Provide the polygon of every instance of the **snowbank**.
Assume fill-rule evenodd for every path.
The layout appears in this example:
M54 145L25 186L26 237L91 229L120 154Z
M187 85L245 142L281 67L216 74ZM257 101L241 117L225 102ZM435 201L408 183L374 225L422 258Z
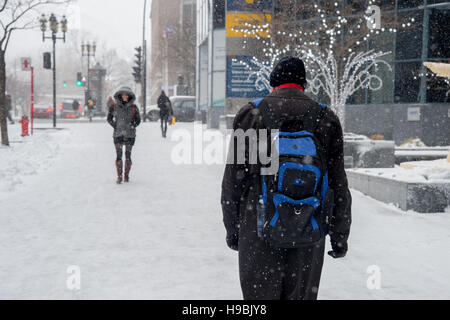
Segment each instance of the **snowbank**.
M430 182L436 181L449 180L450 184L450 162L447 161L447 159L438 159L440 160L428 161L424 161L406 162L401 164L401 168L414 173L415 174L424 177L428 181L432 181Z
M8 191L12 191L18 186L24 183L27 178L47 169L53 164L60 148L60 143L67 143L70 136L69 131L62 130L58 131L52 130L35 130L34 135L24 138L20 137L19 125L9 126L10 147L4 147L0 148L0 192Z
M450 165L445 158L433 161L421 161L405 163L414 166L407 169L397 165L395 168L386 168L380 169L376 168L366 169L351 169L352 171L359 172L364 172L365 174L387 178L405 182L416 183L440 183L445 182L450 183Z
M420 139L416 138L417 139L410 139L404 143L400 145L400 147L405 148L412 148L423 147L427 147Z

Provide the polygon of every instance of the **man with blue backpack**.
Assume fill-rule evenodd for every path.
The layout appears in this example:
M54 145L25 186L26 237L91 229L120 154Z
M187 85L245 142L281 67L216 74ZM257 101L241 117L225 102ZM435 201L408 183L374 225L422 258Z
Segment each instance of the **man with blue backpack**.
M227 233L227 243L230 248L239 251L239 262L240 278L244 299L266 300L270 299L313 300L317 298L324 256L326 234L330 236L332 250L327 253L334 258L343 258L346 254L351 221L351 196L344 167L343 132L338 117L328 108L315 102L303 93L307 83L303 60L288 56L280 60L269 78L274 91L264 98L251 102L239 111L234 122L234 133L222 184L222 200L223 218ZM254 164L249 151L252 140L247 138L244 143L244 161L238 161L240 145L236 132L246 132L250 130L257 132L258 160ZM270 155L270 163L263 162L261 154ZM266 147L260 141L266 141Z

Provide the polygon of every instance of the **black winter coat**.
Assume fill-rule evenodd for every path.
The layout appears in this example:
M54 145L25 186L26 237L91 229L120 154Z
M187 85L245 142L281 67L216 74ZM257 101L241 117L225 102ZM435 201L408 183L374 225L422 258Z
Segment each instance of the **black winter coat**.
M351 221L351 204L352 200L344 167L343 136L342 128L339 120L335 113L328 108L321 111L322 116L315 133L325 150L329 177L329 187L334 190L335 207L329 230L332 248L342 251L347 251L347 240L349 236ZM247 234L241 234L256 228L256 207L260 177L248 164L226 164L222 185L222 194L221 198L223 214L223 219L227 232L227 243L230 248L237 250L240 237L247 237ZM308 97L300 90L293 88L281 88L264 98L264 107L257 108L250 103L242 108L238 113L234 121L233 129L257 129L258 123L261 123L260 112L266 112L267 118L273 120L272 127L277 120L289 114L304 115L304 122L313 121L311 115L321 109L322 107Z
M170 115L173 115L173 112L171 102L169 98L165 94L161 94L159 98L158 99L158 107L160 110L160 117L162 118L166 118Z
M114 129L113 137L118 137L122 136L128 138L136 138L136 128L140 125L141 121L139 109L134 103L136 99L135 94L127 87L122 87L115 95L115 102L109 108L107 119L108 122ZM130 97L129 102L125 103L121 100L121 95L125 93Z

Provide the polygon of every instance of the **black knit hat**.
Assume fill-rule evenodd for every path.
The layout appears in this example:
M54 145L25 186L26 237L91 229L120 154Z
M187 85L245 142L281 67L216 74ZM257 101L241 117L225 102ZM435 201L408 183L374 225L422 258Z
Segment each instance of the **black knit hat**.
M294 83L299 85L305 88L307 83L306 78L306 73L304 63L301 59L291 56L286 56L281 59L275 67L270 76L270 85L275 88L284 84L290 83Z

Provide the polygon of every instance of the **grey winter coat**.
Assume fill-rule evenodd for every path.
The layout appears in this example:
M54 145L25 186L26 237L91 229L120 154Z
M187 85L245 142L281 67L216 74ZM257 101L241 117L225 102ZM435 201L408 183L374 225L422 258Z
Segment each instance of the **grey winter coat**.
M136 138L136 127L140 124L141 120L139 111L138 107L134 104L136 97L130 88L126 87L122 87L114 96L115 100L115 104L111 105L109 109L107 120L108 122L114 129L113 137ZM124 103L121 98L121 95L125 93L128 94L130 98L128 102Z

